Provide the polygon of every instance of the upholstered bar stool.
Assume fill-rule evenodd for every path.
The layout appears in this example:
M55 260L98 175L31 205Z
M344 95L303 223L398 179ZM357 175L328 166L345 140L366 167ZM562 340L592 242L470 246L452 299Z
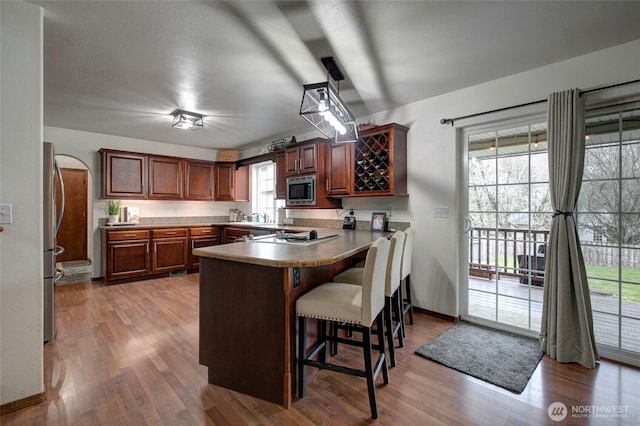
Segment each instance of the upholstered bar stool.
M410 281L413 246L415 235L415 229L409 227L404 231L405 235L404 250L403 250L401 270L401 282L404 282L404 294L402 297L402 333L406 336L404 319L406 314L409 313L409 323L414 324L412 299Z
M322 284L300 297L296 302L296 314L298 318L298 345L297 374L298 397L303 398L305 391L305 365L366 378L372 417L377 419L377 408L375 386L375 380L382 369L384 384L389 383L387 365L384 346L383 318L385 276L390 243L384 238L379 238L370 247L367 254L361 286L348 283L331 282ZM363 347L364 363L364 370L333 364L327 361L327 341L338 340L342 343ZM350 324L353 331L362 333L362 341L356 341L327 334L327 321ZM321 328L317 342L308 353L306 346L306 318L314 318L321 321ZM376 321L379 355L373 366L371 334L373 322Z
M396 367L394 337L398 336L399 344L400 348L404 346L402 330L402 302L400 288L400 276L403 252L405 241L405 234L399 230L390 238L390 247L385 278L385 325L387 337L387 344L389 351L390 367ZM360 267L352 267L333 277L332 281L339 282L343 282L361 285L363 281L364 272L364 268Z

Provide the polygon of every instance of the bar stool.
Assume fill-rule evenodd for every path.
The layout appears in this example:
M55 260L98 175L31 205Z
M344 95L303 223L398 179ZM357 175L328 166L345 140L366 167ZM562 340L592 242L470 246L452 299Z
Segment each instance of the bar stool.
M362 286L346 283L330 282L322 284L300 297L296 302L296 314L298 318L298 350L297 375L298 397L303 398L305 391L305 365L366 378L372 417L377 419L377 408L375 388L375 380L382 369L384 383L389 384L388 371L384 346L383 317L385 276L390 243L384 238L380 238L368 249L362 282ZM327 340L363 347L364 363L364 370L357 369L329 363L327 359ZM353 331L362 332L362 342L327 335L327 321L350 324ZM306 347L306 318L314 318L320 320L321 328L317 342L308 353ZM374 321L376 322L379 354L374 367L372 363L372 354L371 329ZM314 360L317 355L318 361Z
M399 344L400 348L404 346L402 329L402 302L400 288L400 276L403 252L405 241L405 234L399 230L390 238L390 247L387 266L387 272L385 278L385 325L387 336L387 344L389 348L390 367L396 367L394 337L398 336ZM361 285L363 281L364 268L358 267L353 267L333 277L332 281L339 282L343 282Z
M410 281L413 246L415 235L415 229L409 227L404 231L405 235L404 250L403 250L401 270L401 279L404 283L405 290L402 299L402 333L406 336L404 319L406 314L409 313L409 323L414 324L412 299Z

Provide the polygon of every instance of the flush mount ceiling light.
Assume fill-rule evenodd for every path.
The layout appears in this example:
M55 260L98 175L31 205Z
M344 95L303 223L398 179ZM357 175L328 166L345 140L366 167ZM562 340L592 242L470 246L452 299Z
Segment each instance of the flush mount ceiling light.
M173 121L172 126L173 127L185 130L197 130L203 127L203 115L183 110L177 110L172 113L174 117Z
M355 118L344 101L339 97L339 91L333 88L327 77L327 82L304 85L304 91L299 114L330 139L337 143L356 142L358 138L357 128L355 124ZM320 59L333 80L338 82L345 79L332 57Z

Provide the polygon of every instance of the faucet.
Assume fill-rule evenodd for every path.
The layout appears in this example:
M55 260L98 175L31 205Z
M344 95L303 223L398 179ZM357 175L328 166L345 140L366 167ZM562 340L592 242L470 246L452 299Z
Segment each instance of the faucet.
M265 213L262 214L258 213L253 213L251 214L260 217L262 217L264 221L264 223L269 223L269 216Z

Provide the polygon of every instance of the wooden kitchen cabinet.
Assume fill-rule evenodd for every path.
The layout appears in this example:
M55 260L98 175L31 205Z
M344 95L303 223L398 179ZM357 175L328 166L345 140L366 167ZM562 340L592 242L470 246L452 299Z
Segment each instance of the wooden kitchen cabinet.
M214 200L214 163L212 162L189 160L185 160L185 179L184 198L188 200Z
M143 154L120 151L108 150L101 149L102 159L102 169L103 183L102 194L103 198L133 198L142 199L147 198L146 188L147 180L147 156Z
M236 170L236 162L215 162L214 175L214 201L249 201L249 166L243 166Z
M315 140L306 141L297 146L286 149L285 154L285 175L288 176L303 174L317 173L318 169L318 143L326 140L320 139L313 139Z
M286 170L286 164L285 153L278 153L275 158L276 175L275 188L275 199L279 199L283 200L286 199L287 193Z
M152 273L163 272L168 272L187 269L188 259L188 228L170 228L168 229L156 229L152 230L152 243L153 247L152 254Z
M150 243L149 234L149 230L128 230L124 231L106 231L106 275L107 281L111 280L140 277L150 273L151 269L149 247Z
M200 258L192 253L194 249L204 247L219 245L220 243L220 227L211 226L207 227L189 228L189 241L190 245L189 254L189 269L199 268L200 263Z
M183 172L183 160L179 158L160 156L148 156L148 163L149 175L148 180L149 184L148 197L155 199L182 199L184 175Z
M342 143L338 144L334 143L329 146L329 153L327 161L327 180L328 178L327 196L347 196L351 194L353 190L352 169L353 143Z
M394 123L365 130L360 133L358 141L354 144L352 166L353 189L350 196L407 196L407 135L409 128Z
M225 227L224 232L224 238L225 244L234 243L242 239L250 234L250 230L245 228Z

